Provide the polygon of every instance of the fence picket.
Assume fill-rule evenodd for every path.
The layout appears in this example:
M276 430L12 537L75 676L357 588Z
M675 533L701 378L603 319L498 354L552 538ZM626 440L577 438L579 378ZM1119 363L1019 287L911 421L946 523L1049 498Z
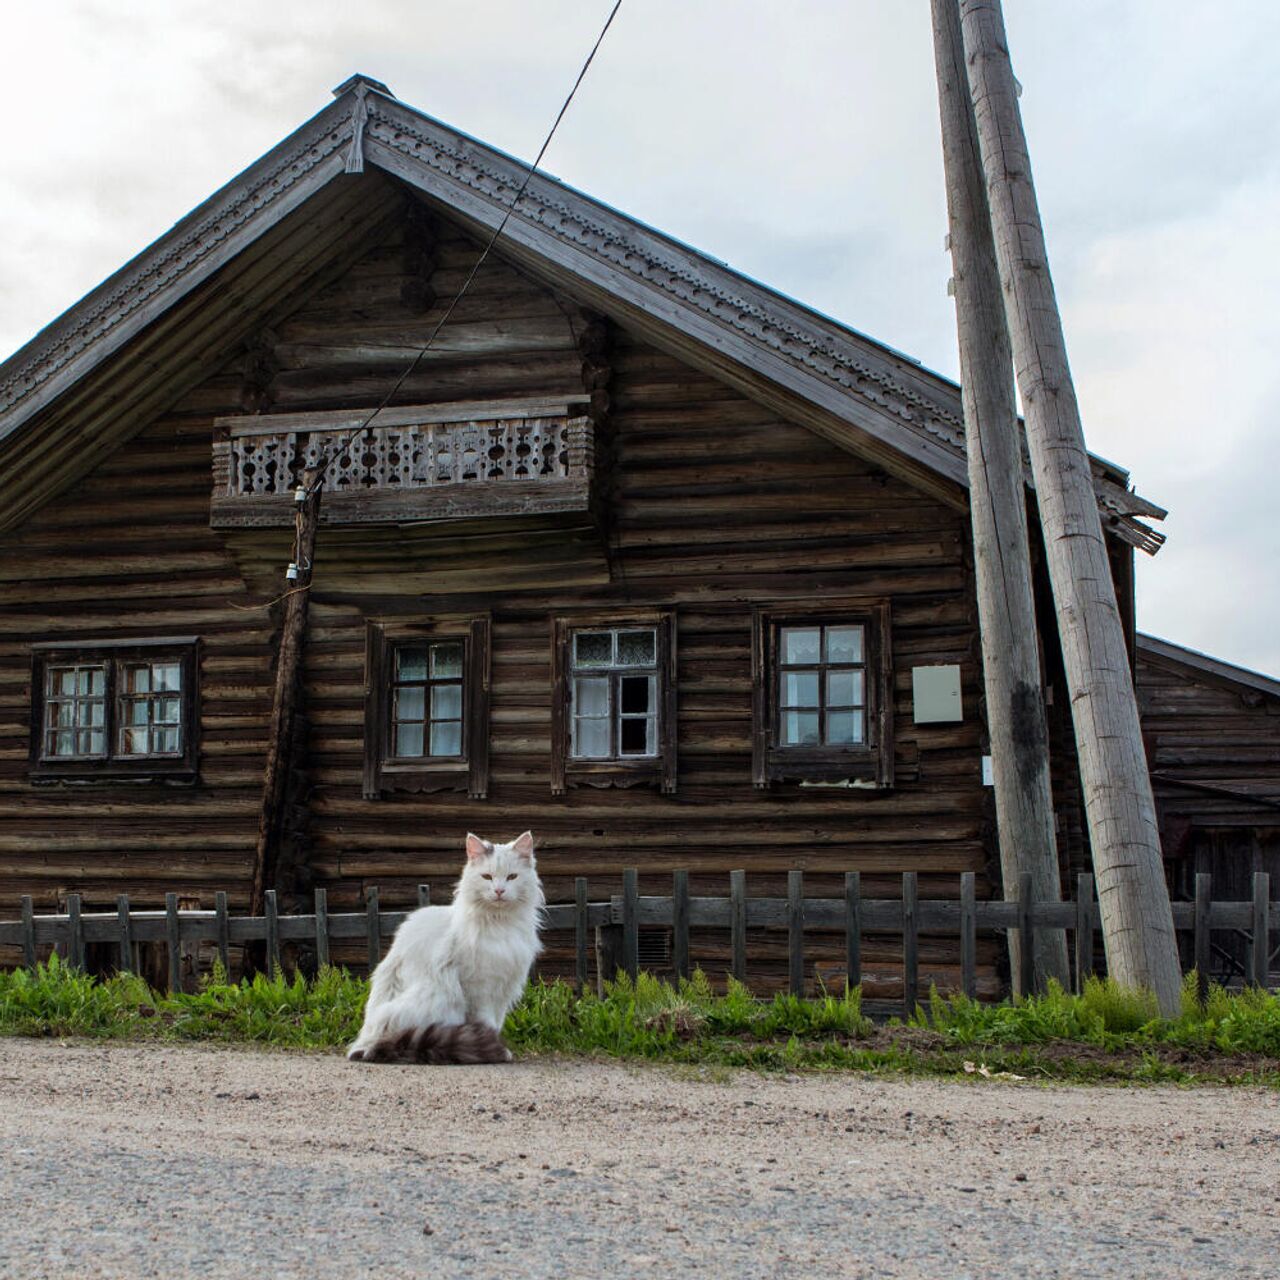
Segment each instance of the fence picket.
M965 998L974 999L976 992L976 875L972 871L961 874L960 918L961 988Z
M917 872L904 872L902 878L903 985L904 991L904 1017L910 1017L915 1013L918 1000L918 960L917 897L918 889Z
M1270 878L1268 873L1259 871L1253 874L1252 949L1252 978L1254 985L1265 990L1269 981L1269 910Z
M366 933L368 970L371 977L381 959L381 926L379 908L379 891L377 886L370 886L366 893Z
M746 981L746 889L745 870L730 871L731 965L731 976L740 983Z
M861 986L861 935L860 912L860 872L846 872L845 879L845 930L846 952L846 991Z
M629 978L634 982L639 972L638 873L637 868L626 868L623 873L623 967Z
M788 960L789 988L793 995L802 997L805 991L804 968L804 950L803 927L804 923L803 870L793 869L788 872Z
M588 880L584 877L575 877L575 983L577 991L580 995L586 990L588 978Z
M165 895L166 938L168 966L168 987L171 994L181 992L181 973L180 928L176 893L170 892Z
M676 870L673 874L673 943L672 950L673 968L678 979L687 979L690 975L689 946L689 879L687 870Z
M228 899L225 891L216 891L215 896L215 913L216 943L219 961L225 977L229 980L230 972L230 957Z
M117 932L118 944L117 971L121 973L133 972L133 962L129 898L127 894L120 894L117 899Z
M1033 882L1031 873L1023 872L1019 874L1018 897L1019 975L1019 994L1023 999L1035 994L1035 968L1034 964L1035 930L1032 911L1033 903Z
M315 888L314 896L316 960L318 969L322 969L330 965L330 951L329 928L327 905L327 890L323 888Z
M1208 996L1211 949L1211 878L1208 873L1198 872L1195 880L1194 957L1197 979L1197 997L1201 1007L1206 1003Z

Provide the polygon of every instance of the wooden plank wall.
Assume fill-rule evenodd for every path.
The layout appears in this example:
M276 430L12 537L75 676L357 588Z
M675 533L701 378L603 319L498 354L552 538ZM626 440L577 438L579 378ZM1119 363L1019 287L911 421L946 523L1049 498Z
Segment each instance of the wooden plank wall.
M573 574L536 539L476 553L482 576L470 572L464 543L438 573L416 573L411 549L369 571L360 537L331 532L319 551L306 660L310 787L306 859L335 910L351 909L375 883L387 907L414 901L417 883L452 878L467 829L503 839L532 827L551 898L571 901L574 875L591 875L593 895L619 892L623 865L641 866L641 892L669 892L671 869L689 867L691 892L724 892L730 867L746 867L752 893L781 895L789 867L805 868L808 893L838 897L846 870L862 871L865 896L892 896L902 870L919 871L921 896L956 896L960 871L979 872L979 896L987 896L989 797L980 784L979 674L966 518L762 409L666 353L613 331L612 581L598 552ZM30 892L44 909L69 888L93 897L128 890L142 906L172 887L206 898L225 887L237 908L245 897L269 701L270 629L259 602L279 550L260 534L208 530L210 421L239 408L241 376L232 369L205 384L68 494L0 543L0 647L0 906ZM898 785L886 795L751 787L749 602L882 595L892 599ZM185 791L35 789L25 779L29 705L27 644L38 639L195 632L204 638L201 783ZM361 799L364 618L445 609L493 610L492 782L487 802L446 794ZM679 648L679 789L671 798L645 790L550 793L549 614L610 604L675 606ZM396 234L272 333L272 411L373 404L432 325L468 267L476 246L437 222L433 234ZM576 308L498 261L487 267L401 398L406 403L581 392ZM959 662L966 717L960 725L914 726L909 703L912 665ZM922 940L924 983L959 966L953 946ZM729 940L695 940L694 961L720 962ZM869 939L863 953L869 976L896 959ZM760 944L785 976L786 937ZM994 982L994 943L980 953L985 981ZM830 964L843 958L843 942L832 938ZM412 573L411 595L395 579Z

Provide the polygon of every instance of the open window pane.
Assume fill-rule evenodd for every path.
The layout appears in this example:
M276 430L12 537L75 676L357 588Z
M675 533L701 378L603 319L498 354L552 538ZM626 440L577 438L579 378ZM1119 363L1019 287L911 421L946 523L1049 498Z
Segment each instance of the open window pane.
M646 715L650 712L653 703L654 683L653 677L641 676L633 676L621 678L621 711L623 715L635 714Z
M462 754L462 726L460 721L433 722L430 731L430 755L435 756L457 757Z
M784 672L782 680L782 706L789 707L817 708L819 704L819 686L818 673L814 671L805 672Z
M782 627L781 661L785 665L817 665L821 660L821 627Z
M655 754L654 743L656 722L653 717L624 718L620 722L620 753L625 756L645 756Z

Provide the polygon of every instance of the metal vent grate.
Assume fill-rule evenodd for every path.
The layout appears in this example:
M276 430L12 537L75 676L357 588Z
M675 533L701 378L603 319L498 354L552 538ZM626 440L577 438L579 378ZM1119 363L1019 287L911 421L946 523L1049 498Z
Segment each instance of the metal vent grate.
M641 928L638 937L638 953L639 963L642 968L656 969L670 966L672 957L672 931L667 928Z

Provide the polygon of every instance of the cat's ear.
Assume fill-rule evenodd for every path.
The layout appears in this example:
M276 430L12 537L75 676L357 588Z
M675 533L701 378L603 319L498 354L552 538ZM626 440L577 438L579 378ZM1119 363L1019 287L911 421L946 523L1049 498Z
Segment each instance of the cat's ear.
M527 861L532 861L534 848L534 840L531 832L527 831L513 841L511 847L519 857Z
M478 860L491 854L493 850L492 844L469 832L466 838L466 851L468 859L472 861Z

